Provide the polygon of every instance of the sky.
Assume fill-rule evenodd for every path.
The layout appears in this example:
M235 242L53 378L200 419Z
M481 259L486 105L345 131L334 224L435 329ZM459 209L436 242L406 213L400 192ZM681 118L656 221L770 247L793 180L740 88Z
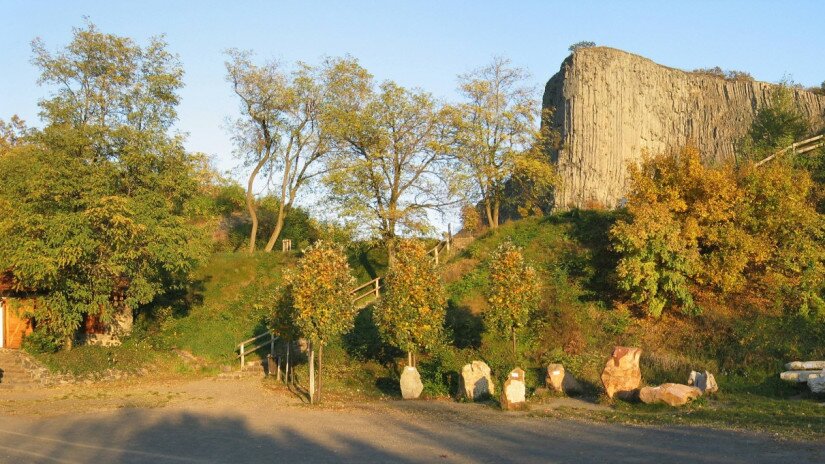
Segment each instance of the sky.
M488 63L493 56L505 56L530 71L538 100L545 82L557 71L572 42L589 41L642 55L664 65L689 70L716 66L749 72L758 80L774 82L787 78L809 87L825 82L825 2L819 1L563 1L316 1L312 0L274 1L155 1L86 1L0 0L0 119L16 114L38 127L38 101L51 91L37 85L38 71L30 64L32 39L40 37L53 52L69 43L73 27L82 27L86 16L104 32L131 37L142 45L151 37L164 34L171 50L179 55L186 73L180 101L178 131L187 134L186 148L212 155L216 167L224 172L236 166L227 121L238 115L238 105L225 78L224 51L231 47L253 50L260 60L273 58L288 63L299 60L317 64L325 56L353 55L380 81L388 79L405 86L422 88L447 101L455 99L456 76Z

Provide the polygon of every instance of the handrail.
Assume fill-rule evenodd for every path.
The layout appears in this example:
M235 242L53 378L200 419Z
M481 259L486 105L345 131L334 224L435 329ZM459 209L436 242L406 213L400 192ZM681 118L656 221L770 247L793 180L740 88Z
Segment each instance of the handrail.
M271 333L268 331L259 335L243 341L237 344L236 347L240 347L241 345L250 343L259 339Z
M802 147L798 152L800 154L806 153L810 151L825 145L825 140L819 141L825 137L825 135L818 135L802 141L796 142L789 146L774 153L760 161L754 164L755 167L759 167L786 152L791 151L796 152L798 147ZM812 142L821 141L816 144Z
M375 281L382 279L379 277L376 278L371 280L358 287L357 287L349 293L353 294L362 289L368 286L370 286L374 285Z
M377 277L351 290L350 293L353 303L357 304L366 298L372 296L379 299L382 287L381 282L382 277ZM238 344L236 348L241 352L236 358L240 358L242 370L245 364L245 355L266 346L267 342L261 343L247 350L246 345L256 341L268 335L270 336L270 354L274 356L274 346L275 336L271 331L267 331L256 336L243 341ZM445 249L449 254L452 244L452 234L448 224L448 231L445 235L445 239L441 241L433 248L428 251L427 254L432 254L435 265L439 264L439 255ZM357 293L365 289L369 287L369 291L358 295ZM365 303L363 306L369 303Z

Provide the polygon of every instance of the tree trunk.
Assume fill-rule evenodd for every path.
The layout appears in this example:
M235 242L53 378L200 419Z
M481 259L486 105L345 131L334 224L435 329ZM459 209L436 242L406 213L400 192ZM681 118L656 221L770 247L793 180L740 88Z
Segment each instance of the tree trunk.
M275 227L266 245L265 250L268 253L272 251L283 228L285 220L286 208L281 204L279 211Z
M249 253L254 253L255 249L258 224L258 219L255 205L253 189L254 181L260 170L268 160L269 156L267 155L262 158L256 165L249 177L246 194L246 200L248 211L249 211L252 223L252 228L250 234Z
M285 376L285 382L290 385L290 376L289 378L290 370L290 348L291 342L287 341L286 351L286 355Z
M314 357L314 347L312 342L310 340L309 345L309 391L310 403L314 405L315 393L315 380Z
M412 355L411 351L408 351L408 363L407 365L412 367Z
M317 397L317 401L319 404L322 400L322 380L323 376L322 372L323 366L323 343L320 342L318 352L318 377L317 382L318 386Z
M515 332L515 328L511 328L512 336L512 344L513 350L514 362L518 362L517 351L516 336Z
M487 222L490 229L495 229L498 227L497 214L494 214L493 205L490 199L485 199L484 202L485 209L485 213L487 218Z

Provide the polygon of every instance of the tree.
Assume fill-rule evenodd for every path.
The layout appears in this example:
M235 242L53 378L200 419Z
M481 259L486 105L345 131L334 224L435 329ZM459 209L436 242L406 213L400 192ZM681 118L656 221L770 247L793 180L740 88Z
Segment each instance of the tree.
M446 294L433 261L422 244L415 240L403 240L398 242L395 261L384 279L384 293L374 316L377 325L383 337L393 345L407 352L409 366L415 367L415 353L429 349L441 342L445 317Z
M59 338L63 346L70 349L74 334L85 316L91 315L128 331L133 311L169 289L184 285L188 274L206 250L206 235L195 224L198 210L192 207L200 194L201 159L184 151L181 139L167 134L175 119L182 70L161 39L154 39L144 48L129 39L104 33L91 24L75 30L72 42L56 55L47 51L40 40L33 41L34 61L41 69L41 83L55 85L55 93L40 102L46 126L42 131L31 131L0 157L0 261L11 270L16 288L35 291L38 301L33 312L38 328Z
M353 59L339 59L328 62L326 68L331 108L325 120L334 139L335 151L326 180L331 190L332 199L342 207L345 215L357 218L381 239L393 260L395 239L403 232L420 233L428 231L427 213L451 204L456 188L454 171L446 147L443 143L445 126L443 113L432 96L424 92L405 89L392 82L385 82L376 89L369 73Z
M238 151L252 169L247 184L247 206L252 222L249 244L249 252L255 251L258 228L258 217L255 205L253 188L255 180L263 169L269 178L276 178L279 203L275 226L264 248L266 252L271 252L283 229L285 219L294 205L300 189L324 172L320 167L321 161L329 152L328 135L319 121L328 99L325 95L327 87L322 81L319 69L303 63L297 63L293 72L289 74L283 71L277 63L271 62L259 66L252 62L250 52L230 50L226 68L235 93L240 99L242 116L234 125L234 138Z
M12 148L22 143L25 139L26 135L30 132L25 123L19 116L13 115L7 123L0 118L0 156L4 152L8 151Z
M536 270L526 263L520 250L511 243L505 242L489 257L490 285L487 296L490 307L485 314L485 320L488 325L505 337L512 338L513 357L517 359L517 346L516 341L517 333L526 326L533 312L537 309L541 294L541 289Z
M481 228L481 217L475 205L467 204L462 207L461 212L462 229L472 234L473 234Z
M483 202L487 223L493 229L498 228L501 206L505 203L507 182L511 180L516 172L521 172L526 178L541 179L544 175L553 178L553 171L545 152L537 154L532 148L543 146L551 134L548 125L543 132L538 126L540 104L535 98L533 89L525 85L528 75L523 69L512 67L509 60L500 57L494 59L491 64L459 77L459 91L465 101L450 108L453 149L461 167L466 173L472 186L469 200Z
M596 46L595 42L589 41L580 41L570 45L568 49L571 53L573 53L581 49L594 47Z
M811 200L812 182L809 174L786 163L773 163L756 168L750 163L736 169L733 165L703 166L697 149L688 147L675 154L665 154L648 159L630 169L630 188L625 216L618 220L611 231L615 249L620 255L617 273L619 286L629 292L630 298L653 317L659 317L666 308L678 308L692 315L700 310L694 296L702 289L723 297L739 295L764 299L768 304L778 302L803 314L825 314L823 292L825 248L822 244L825 222Z
M340 247L319 241L307 249L295 268L288 271L285 276L285 283L291 305L291 316L287 318L292 320L301 335L310 341L310 397L313 402L315 398L314 373L314 352L316 345L319 351L318 386L318 402L321 397L321 383L323 363L323 346L334 337L352 328L356 312L350 293L355 281L351 274L347 258ZM277 317L278 321L284 317Z
M810 127L807 119L798 106L794 98L794 91L788 83L783 83L772 90L768 104L759 110L739 150L739 158L749 159L753 161L758 161L772 154L778 150L789 146L809 133Z

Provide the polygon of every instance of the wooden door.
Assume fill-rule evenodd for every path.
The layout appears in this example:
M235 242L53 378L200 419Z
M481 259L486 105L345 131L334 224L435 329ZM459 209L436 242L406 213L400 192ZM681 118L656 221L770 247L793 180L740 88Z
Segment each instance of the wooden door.
M4 315L3 319L4 325L4 348L20 349L23 338L27 335L32 332L31 320L22 317L21 314L25 311L27 302L17 302L19 303L11 306L7 300L3 305L3 309Z

